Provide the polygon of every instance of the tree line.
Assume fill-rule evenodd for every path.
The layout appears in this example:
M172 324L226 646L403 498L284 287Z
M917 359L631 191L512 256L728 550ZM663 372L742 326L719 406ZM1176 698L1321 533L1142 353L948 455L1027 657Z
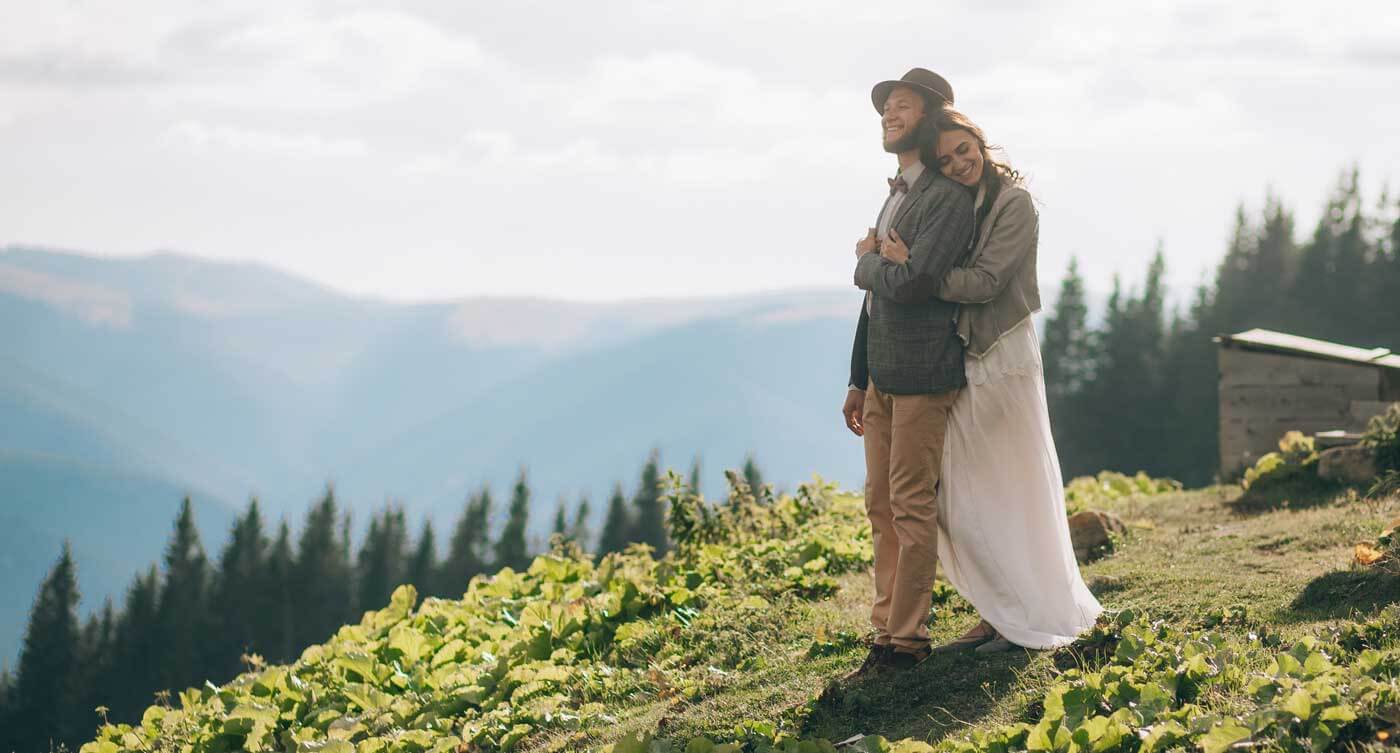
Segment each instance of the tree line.
M0 752L45 753L61 744L72 750L90 738L101 718L134 723L158 695L211 681L222 684L250 664L290 662L307 646L323 642L342 625L357 622L362 611L384 607L396 586L411 582L423 596L461 597L472 577L504 568L525 569L536 554L527 537L532 495L523 469L512 488L499 534L491 538L494 498L487 486L469 496L455 522L443 557L430 519L411 537L405 507L390 503L374 514L358 549L352 551L351 520L330 488L311 506L296 537L285 518L271 531L256 499L240 514L216 559L209 559L202 544L189 498L181 504L160 564L135 575L119 611L109 600L84 623L78 617L79 587L73 553L67 544L37 591L16 672L0 674ZM661 557L669 547L659 454L653 452L642 468L636 490L629 499L619 482L613 489L594 551L598 557L640 542ZM590 548L590 504L585 496L570 510L562 498L554 516L551 539ZM752 456L742 472L754 489L764 484ZM691 491L699 492L700 462L695 460L688 480Z
M1361 192L1358 169L1342 172L1311 235L1297 239L1293 212L1270 192L1256 213L1238 207L1232 234L1212 281L1200 284L1186 307L1169 311L1165 283L1167 254L1159 247L1140 285L1125 290L1116 278L1103 316L1092 325L1078 262L1072 259L1044 328L1042 353L1054 434L1066 478L1107 469L1174 477L1193 487L1211 482L1218 472L1217 346L1211 337L1259 327L1361 347L1400 347L1400 203L1386 192L1370 203Z

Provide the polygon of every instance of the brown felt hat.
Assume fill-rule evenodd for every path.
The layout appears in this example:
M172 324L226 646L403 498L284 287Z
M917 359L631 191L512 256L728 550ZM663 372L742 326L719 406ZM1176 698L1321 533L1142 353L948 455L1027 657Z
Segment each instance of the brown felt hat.
M893 89L898 86L907 86L931 95L949 105L953 104L954 96L951 86L942 76L923 68L913 68L900 79L880 82L875 85L871 93L872 102L877 112L883 112L884 103Z

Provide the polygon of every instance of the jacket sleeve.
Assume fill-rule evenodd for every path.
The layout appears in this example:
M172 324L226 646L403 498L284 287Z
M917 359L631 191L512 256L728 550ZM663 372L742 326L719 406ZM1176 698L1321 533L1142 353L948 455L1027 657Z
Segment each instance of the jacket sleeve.
M989 219L994 223L984 246L977 258L968 267L955 267L948 272L937 294L939 298L957 303L978 304L994 300L1010 282L1023 262L1030 256L1038 241L1038 216L1029 194L1021 191L1018 196L1010 199L998 216Z
M861 307L852 350L850 372L848 387L855 387L862 390L868 389L867 339L868 333L869 318L864 299L862 299Z
M910 249L910 259L904 264L896 264L874 253L865 254L858 261L854 276L855 284L859 287L900 303L917 303L935 297L946 274L962 257L968 248L973 222L972 200L960 186L942 179L934 181L920 198L928 203L920 217Z

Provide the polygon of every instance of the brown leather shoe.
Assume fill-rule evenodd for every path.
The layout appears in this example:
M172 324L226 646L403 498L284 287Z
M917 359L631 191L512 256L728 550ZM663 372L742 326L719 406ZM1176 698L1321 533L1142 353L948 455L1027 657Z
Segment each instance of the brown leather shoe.
M1016 644L1012 643L1003 636L997 634L994 639L980 645L974 649L975 653L985 654L1005 652L1017 648Z
M976 649L980 646L998 638L998 633L990 624L981 620L977 625L962 636L949 642L936 646L931 650L935 653L946 653Z
M932 655L932 650L926 646L918 649L895 648L891 653L887 663L892 670L900 671L910 669L922 662Z
M887 665L894 647L887 644L873 644L870 649L865 659L859 667L846 675L842 678L848 680L857 679L873 672Z

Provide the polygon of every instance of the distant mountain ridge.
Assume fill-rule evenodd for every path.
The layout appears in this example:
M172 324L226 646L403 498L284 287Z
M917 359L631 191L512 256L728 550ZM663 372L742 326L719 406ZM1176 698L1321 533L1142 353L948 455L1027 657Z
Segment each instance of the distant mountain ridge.
M768 480L790 488L820 467L850 487L862 476L860 446L839 424L851 328L861 295L855 290L803 291L687 301L634 301L607 304L507 298L404 304L351 297L263 265L211 261L173 254L116 259L31 247L0 247L0 488L0 510L14 530L47 531L26 543L38 569L0 584L0 597L26 609L64 534L74 541L87 610L120 593L134 573L156 559L181 495L192 490L207 503L197 508L211 554L222 544L230 509L256 495L271 515L287 515L296 526L310 501L330 482L360 523L388 499L403 500L412 516L450 524L468 492L487 482L501 494L522 465L528 467L535 498L533 526L540 536L559 496L590 495L597 516L614 481L632 491L641 462L657 446L665 463L686 471L697 453L702 459L706 492L722 494L722 472L755 451ZM119 525L144 535L96 541L88 529L59 533L34 512L50 496L77 510L74 494L96 507L127 499L114 509L143 510ZM0 657L15 654L22 617L0 614Z

